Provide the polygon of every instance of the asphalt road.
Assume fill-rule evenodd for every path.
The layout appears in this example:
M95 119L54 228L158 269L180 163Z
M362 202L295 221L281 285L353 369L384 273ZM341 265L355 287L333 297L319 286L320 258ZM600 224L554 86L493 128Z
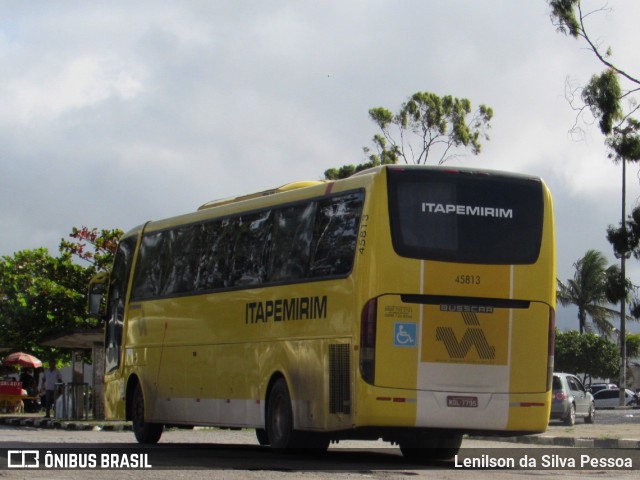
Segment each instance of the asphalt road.
M636 408L632 409L596 409L596 422L600 424L607 425L639 424L639 436L640 434L640 409ZM582 419L577 419L576 422L582 422ZM553 422L549 425L553 426L557 422Z
M147 451L135 443L131 432L77 431L0 426L0 452L9 449L26 450L40 448L55 453L95 453L149 453L153 470L30 470L22 469L0 470L0 479L94 478L104 480L117 478L190 479L208 478L273 480L304 479L370 479L379 480L417 478L500 480L522 479L530 474L538 478L569 478L625 479L638 478L638 471L606 469L580 470L558 467L556 471L511 469L483 470L462 468L451 461L434 463L425 466L407 463L398 450L383 442L343 442L333 446L323 455L290 455L276 454L267 448L259 447L252 430L228 431L213 429L171 430L164 433L160 443ZM489 452L497 459L549 453L565 460L581 449L550 447L538 447L464 439L460 462L467 458L479 458ZM613 414L602 415L610 421L625 421L626 416ZM161 469L169 466L172 470Z

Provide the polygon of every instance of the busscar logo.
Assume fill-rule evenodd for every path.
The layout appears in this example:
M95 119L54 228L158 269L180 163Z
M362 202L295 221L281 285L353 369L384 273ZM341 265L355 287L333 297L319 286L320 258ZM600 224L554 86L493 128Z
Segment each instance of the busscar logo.
M464 322L468 327L459 342L452 327L436 327L436 341L443 342L444 345L450 358L455 359L465 359L474 346L480 359L485 360L494 360L496 357L496 347L489 344L481 327L477 316L477 312L488 313L494 312L492 307L475 307L471 306L458 309L451 305L441 305L439 310L450 312L460 312Z

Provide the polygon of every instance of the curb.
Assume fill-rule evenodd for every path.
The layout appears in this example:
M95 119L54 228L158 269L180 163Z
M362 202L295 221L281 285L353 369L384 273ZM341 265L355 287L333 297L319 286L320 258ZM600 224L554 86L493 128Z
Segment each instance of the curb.
M15 427L27 427L47 429L56 429L76 431L132 431L132 427L130 423L124 422L119 422L107 423L99 421L68 420L58 419L51 419L39 417L0 417L0 425L5 425Z
M640 449L640 440L635 439L592 438L557 436L526 436L504 437L482 436L469 436L469 438L477 440L493 441L524 444L554 446L588 448L617 449Z

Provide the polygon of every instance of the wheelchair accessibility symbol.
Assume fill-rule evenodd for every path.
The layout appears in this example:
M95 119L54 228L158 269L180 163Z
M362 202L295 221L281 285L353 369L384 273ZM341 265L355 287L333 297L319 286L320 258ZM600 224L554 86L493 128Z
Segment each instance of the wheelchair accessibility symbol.
M417 347L417 323L396 322L394 328L394 346L399 347Z

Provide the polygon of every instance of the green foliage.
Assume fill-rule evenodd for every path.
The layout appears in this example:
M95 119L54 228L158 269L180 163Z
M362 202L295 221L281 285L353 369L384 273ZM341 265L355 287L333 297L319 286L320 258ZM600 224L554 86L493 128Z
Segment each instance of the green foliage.
M626 347L627 359L640 358L640 333L638 334L627 334L626 339Z
M17 351L22 350L47 358L52 348L39 346L40 342L48 337L82 328L98 327L97 320L86 317L87 290L90 279L98 271L109 270L122 230L100 230L83 227L73 229L70 235L73 241L61 240L60 254L57 258L50 255L47 249L24 250L0 259L0 345ZM73 256L89 263L86 267L73 262Z
M631 253L635 258L640 259L640 207L636 207L627 218L623 229L621 221L616 228L610 224L607 230L607 239L613 246L615 255L620 258L624 255L628 257ZM637 290L630 307L630 313L633 319L637 320L640 319L640 300L637 296ZM627 287L627 291L631 291L632 287L628 282Z
M442 97L430 92L416 92L403 103L399 111L395 114L383 107L369 109L370 119L376 124L382 133L382 138L386 141L382 146L395 162L401 160L407 163L426 164L430 154L435 154L440 165L452 156L451 150L460 147L470 148L474 156L481 152L481 139L490 140L486 132L490 127L493 111L490 107L483 105L469 118L472 112L471 102L464 98L460 99L448 95ZM374 145L380 150L381 144L379 136L373 138Z
M582 9L582 0L548 0L551 11L551 20L560 32L583 40L596 57L606 68L602 73L594 75L582 90L581 97L584 103L584 107L575 109L581 111L585 106L590 109L595 118L599 120L600 131L607 137L607 143L612 149L614 158L638 161L640 157L637 145L640 141L636 135L633 141L627 130L626 138L617 140L610 135L625 136L623 125L627 120L627 129L631 128L637 132L637 127L633 127L634 122L632 116L638 113L638 101L633 98L640 90L640 79L631 74L613 63L611 46L601 51L601 40L594 41L590 36L585 23L586 18L597 12L603 12L607 10L606 4L599 9L585 13ZM629 107L626 113L622 102L627 99ZM628 87L624 90L620 83L621 78Z
M381 131L372 137L373 148L363 147L367 160L360 165L350 165L325 171L325 179L345 178L362 170L380 165L395 164L401 161L408 164L425 164L434 156L439 165L458 154L459 149L470 149L473 155L478 155L481 151L481 140L489 140L488 131L494 110L483 104L472 114L471 102L467 99L461 99L450 96L441 96L428 92L416 92L404 102L398 112L394 113L385 107L377 107L369 109L369 117Z
M620 258L624 255L627 256L631 252L636 258L640 259L640 207L635 207L627 218L624 229L620 221L618 227L609 226L607 230L607 239L613 246L616 257Z
M606 378L613 377L619 372L620 366L619 352L616 344L606 338L590 333L581 334L573 330L566 332L556 331L555 342L554 366L555 371L577 374L583 374L593 377Z
M549 3L552 9L551 17L559 32L569 35L575 38L579 36L581 32L581 27L577 17L576 16L576 8L579 7L579 0L551 0Z
M607 261L602 253L594 250L588 250L585 255L574 264L575 270L574 277L565 283L558 279L557 299L563 306L574 305L578 307L579 332L583 333L587 328L587 318L590 317L596 329L600 332L609 335L614 329L614 325L608 320L616 316L618 312L606 307L605 304L610 301L609 297L616 297L620 292L619 286L616 282L620 281L614 268L607 269Z
M52 335L78 328L95 326L94 322L85 319L84 314L86 307L86 291L91 272L72 262L69 254L56 258L51 256L45 248L25 250L16 253L12 256L4 256L0 261L0 344L11 349L32 352L37 355L47 354L51 349L39 346L39 342Z
M356 166L352 164L346 165L339 168L331 168L325 171L324 174L326 180L336 180L344 178L348 178L356 172Z
M90 228L83 226L81 228L73 227L72 231L69 236L73 241L62 239L59 248L61 253L73 255L80 259L89 263L95 272L106 271L110 270L119 240L123 234L123 231L119 229L102 229L99 233L97 228Z
M620 102L622 93L617 74L613 69L608 69L599 75L594 75L582 91L582 98L585 104L589 106L594 116L599 119L599 125L601 130L604 135L610 135L613 131L615 122L621 119L623 114Z
M607 144L611 151L609 157L617 161L624 161L640 162L640 121L628 117L626 121L626 126L619 126L615 128L610 136L606 140Z
M613 264L606 269L605 274L606 278L605 289L606 300L613 304L617 304L622 300L628 301L629 292L634 287L628 278L623 279L621 269L618 264Z
M367 169L382 165L393 164L397 164L398 156L394 151L387 149L387 142L381 135L375 135L374 142L378 148L378 153L371 153L367 146L363 149L369 160L361 164L357 165L350 164L337 168L332 168L325 171L325 179L330 180L335 180L349 177L354 174Z

